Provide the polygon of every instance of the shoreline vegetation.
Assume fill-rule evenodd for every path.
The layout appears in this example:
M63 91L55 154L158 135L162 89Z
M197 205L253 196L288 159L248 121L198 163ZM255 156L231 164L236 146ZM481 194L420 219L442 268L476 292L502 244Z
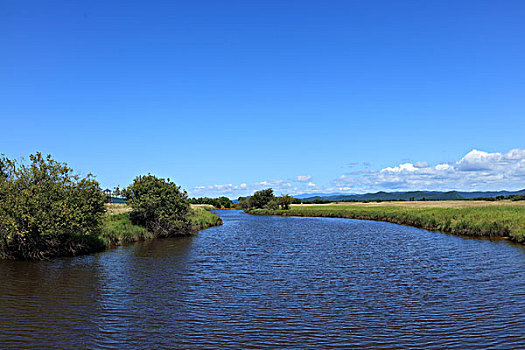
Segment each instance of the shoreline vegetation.
M401 201L389 202L383 201L316 205L317 198L311 206L289 195L275 196L271 188L258 191L247 197L240 197L235 205L228 197L210 198L188 198L187 192L168 179L160 178L150 174L137 176L125 189L103 190L93 176L80 177L65 163L59 163L50 156L37 153L29 156L29 161L10 159L0 155L0 259L37 260L99 252L116 245L154 238L186 236L212 226L222 225L222 220L210 210L235 208L245 210L248 214L267 215L335 217L369 220L384 221L453 234L477 237L507 238L519 243L525 243L525 203L523 196L502 197L492 201ZM113 197L126 204L107 204Z
M85 177L79 177L67 164L55 161L50 155L44 156L40 153L29 155L29 161L6 158L0 154L0 259L21 260L39 260L65 256L73 256L99 252L119 244L128 243L153 238L160 238L190 235L208 227L222 225L222 220L210 211L211 208L203 206L192 208L187 193L169 179L158 178L151 174L137 176L129 186L121 190L117 187L114 192L127 205L116 205L106 204L111 198L111 190L102 190L93 175L89 174Z
M506 238L518 243L525 243L525 202L522 197L498 198L494 201L477 200L461 201L385 201L381 200L361 202L333 202L325 204L317 203L307 204L287 195L275 196L270 188L265 190L258 191L249 197L240 197L236 208L244 210L247 214L262 215L343 218L365 220L382 221L463 236L497 238Z
M507 238L514 242L525 244L525 203L508 201L495 202L471 201L444 201L408 202L404 203L396 202L366 203L334 203L314 205L296 204L289 205L289 209L244 208L246 213L256 215L295 216L304 217L326 217L381 221L410 226L432 231L436 231L463 236L497 238Z
M130 218L131 207L125 204L113 204L106 204L107 213L103 221L103 229L100 238L104 241L105 247L112 247L125 244L157 238L175 237L191 235L211 227L222 225L222 219L210 211L214 209L213 207L196 206L192 206L190 217L191 224L189 230L183 232L179 232L163 236L157 236L152 232L142 226L133 224Z

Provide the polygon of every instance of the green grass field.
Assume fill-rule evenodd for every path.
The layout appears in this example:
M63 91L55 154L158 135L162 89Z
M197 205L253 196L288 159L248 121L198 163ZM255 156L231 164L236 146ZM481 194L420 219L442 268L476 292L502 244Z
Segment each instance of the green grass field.
M325 217L333 217L383 221L453 234L481 237L507 237L516 242L525 243L525 205L497 205L457 207L429 206L428 202L419 207L417 205L407 206L384 203L380 206L350 205L296 205L287 210L272 210L262 209L250 210L249 214L266 215Z

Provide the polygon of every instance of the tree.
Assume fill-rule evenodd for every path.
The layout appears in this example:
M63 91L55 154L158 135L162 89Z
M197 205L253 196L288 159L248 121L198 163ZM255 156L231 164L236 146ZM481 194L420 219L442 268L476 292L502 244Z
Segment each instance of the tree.
M233 203L232 202L228 197L222 196L217 199L219 204L217 207L219 207L230 208Z
M292 204L294 200L295 199L287 194L285 195L280 196L282 197L278 197L277 202L283 210L288 210L291 203Z
M226 208L230 208L233 204L233 203L228 197L222 196L224 197L214 198L203 197L195 198L190 198L188 199L189 203L194 204L208 204L212 205L220 210L222 207Z
M187 193L169 179L158 178L150 174L136 177L131 185L126 188L122 192L132 210L130 214L131 221L135 224L143 226L156 235L164 237L188 232L190 228L190 216L191 210L187 198Z
M264 206L267 209L274 210L278 210L280 205L279 202L278 198L275 198L271 200Z
M98 183L91 174L82 179L77 175L64 163L60 163L52 159L50 154L44 157L40 152L29 156L29 164L0 156L0 258L39 259L56 255L73 255L89 248L86 242L73 243L74 237L91 235L96 237L100 233L104 211L105 197Z
M268 189L262 190L256 192L251 196L247 199L247 207L250 208L256 208L261 209L265 207L271 200L275 198L273 193L273 189L269 188Z

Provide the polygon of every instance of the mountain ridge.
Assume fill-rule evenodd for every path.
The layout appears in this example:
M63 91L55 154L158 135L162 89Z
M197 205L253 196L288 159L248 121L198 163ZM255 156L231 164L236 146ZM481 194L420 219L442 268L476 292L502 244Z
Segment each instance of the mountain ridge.
M411 191L389 192L381 191L372 193L358 194L348 194L336 193L326 194L322 193L310 194L301 194L293 197L303 200L311 201L317 199L334 201L355 200L359 201L364 200L376 200L378 199L385 200L454 200L471 199L481 197L491 198L499 196L520 195L525 195L525 189L515 191L508 191L504 190L500 191L474 191L470 192L462 191Z

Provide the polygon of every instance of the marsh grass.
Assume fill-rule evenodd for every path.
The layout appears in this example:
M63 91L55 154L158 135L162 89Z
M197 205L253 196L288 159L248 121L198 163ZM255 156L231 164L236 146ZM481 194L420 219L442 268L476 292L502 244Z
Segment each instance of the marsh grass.
M105 204L106 214L111 215L126 213L131 211L131 207L124 203L107 203Z
M461 208L433 207L399 206L390 204L381 206L337 205L330 205L292 206L290 210L276 210L260 209L248 211L250 214L292 216L327 217L333 217L383 221L453 234L480 237L507 237L516 242L525 243L525 206L513 206L509 205L493 206L495 205L465 207Z
M132 224L128 213L121 213L119 214L107 215L104 220L103 225L103 232L101 236L108 245L114 245L128 243L153 238L153 234L151 233L144 227Z
M103 231L101 238L108 246L112 246L120 244L130 243L155 238L155 235L144 227L132 224L128 211L121 207L121 213L115 214L107 214L103 223ZM191 231L178 234L182 236L194 233L213 226L217 226L222 224L222 220L218 216L207 210L200 208L193 208L190 216L191 224Z
M222 225L222 219L210 211L200 208L194 208L190 217L192 224L192 231L196 232L210 227Z
M203 210L207 210L210 211L216 209L213 205L207 204L191 204L191 208L194 209L199 210L199 209Z

